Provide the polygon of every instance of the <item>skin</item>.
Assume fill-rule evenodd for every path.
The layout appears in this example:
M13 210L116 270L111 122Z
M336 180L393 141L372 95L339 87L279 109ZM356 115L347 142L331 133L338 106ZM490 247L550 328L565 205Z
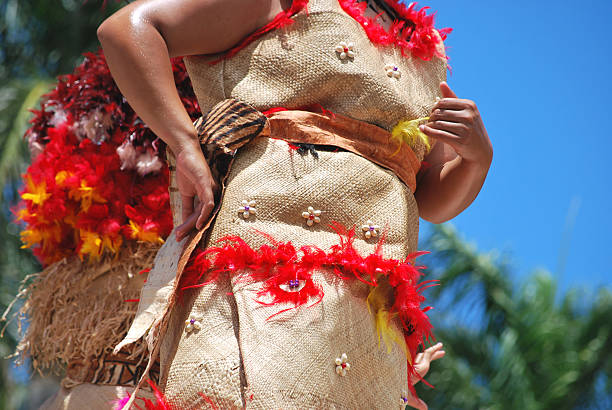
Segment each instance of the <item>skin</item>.
M476 104L472 100L458 98L446 82L441 82L440 87L443 98L436 103L431 112L429 122L421 126L421 130L428 136L437 140L433 149L423 160L431 165L417 176L418 185L414 196L418 205L420 217L434 223L442 223L455 217L473 202L482 187L491 164L493 152L491 143Z
M209 168L200 149L195 128L180 100L174 82L169 58L177 56L219 53L226 50L257 29L270 21L281 11L290 8L291 0L153 0L139 0L129 4L102 23L97 33L115 82L134 109L156 134L166 142L176 157L177 169L177 182L183 205L183 224L177 227L176 235L178 240L201 228L214 207L214 192L216 187ZM437 224L455 217L475 199L483 184L492 159L491 144L475 103L471 100L459 99L445 82L439 86L443 97L433 108L430 120L421 130L438 142L424 160L432 165L418 175L418 186L415 196L421 217ZM430 362L443 356L442 344L438 344L426 350L414 360L418 371L423 377L429 369ZM426 403L411 397L410 405L420 409L427 409Z
M417 354L414 365L416 370L420 377L421 378L414 378L410 381L413 385L419 382L429 371L431 362L445 356L442 343L438 343ZM427 410L428 406L423 400L410 395L406 404L411 406L420 410Z

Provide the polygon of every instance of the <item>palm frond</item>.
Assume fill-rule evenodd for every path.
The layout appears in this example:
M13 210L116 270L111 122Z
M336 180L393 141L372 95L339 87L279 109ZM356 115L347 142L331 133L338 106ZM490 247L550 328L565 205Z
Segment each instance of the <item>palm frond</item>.
M23 137L27 128L31 109L35 108L43 94L49 90L52 84L50 80L40 80L26 84L13 84L5 87L1 95L9 96L9 101L3 101L4 108L0 113L1 120L7 125L5 129L6 134L2 139L2 144L0 152L0 186L16 186L19 178L29 160L29 154L26 142ZM0 191L0 200L5 196ZM9 86L13 91L12 93L8 90Z

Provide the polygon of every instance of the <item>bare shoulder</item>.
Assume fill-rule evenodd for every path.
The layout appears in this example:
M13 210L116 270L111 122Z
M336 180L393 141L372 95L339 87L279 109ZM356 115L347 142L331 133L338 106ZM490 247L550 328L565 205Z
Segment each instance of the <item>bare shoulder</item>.
M115 36L129 29L134 34L148 26L153 26L165 40L171 57L198 54L211 54L225 51L258 28L272 20L286 5L287 0L139 0L129 4L107 19L100 27L97 33L105 32Z

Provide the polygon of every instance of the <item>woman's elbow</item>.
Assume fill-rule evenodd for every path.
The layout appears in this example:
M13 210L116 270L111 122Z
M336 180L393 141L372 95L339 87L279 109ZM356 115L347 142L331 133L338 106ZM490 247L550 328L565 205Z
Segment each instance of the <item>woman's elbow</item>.
M435 224L440 224L448 221L453 218L443 215L432 213L420 213L420 218L428 222Z
M127 6L109 17L101 23L97 30L97 36L103 47L124 42L132 38L136 38L147 32L147 28L145 26L149 25L149 21L145 18L144 11L133 7Z
M438 202L427 202L421 198L417 195L414 196L416 200L420 218L428 222L435 224L440 224L446 222L450 220L457 215L451 211L443 206Z
M109 17L101 23L96 32L99 41L103 48L110 43L117 39L120 34L119 27L120 23L116 20L118 20L114 15Z

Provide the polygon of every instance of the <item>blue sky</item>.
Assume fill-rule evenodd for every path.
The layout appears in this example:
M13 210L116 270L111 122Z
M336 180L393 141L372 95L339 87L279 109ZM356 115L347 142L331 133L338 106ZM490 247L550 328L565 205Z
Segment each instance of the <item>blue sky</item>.
M494 147L493 164L483 190L472 206L452 221L463 237L484 251L496 249L511 254L518 281L535 268L545 268L559 278L562 291L573 285L590 289L612 285L612 270L610 266L612 223L612 173L607 167L612 148L610 127L612 88L609 77L612 52L609 22L612 12L612 1L586 1L582 6L570 1L508 2L430 0L418 6L429 6L436 11L436 26L454 28L446 42L452 68L449 83L459 97L473 99L478 105ZM564 273L559 274L559 255L565 256ZM422 223L421 233L426 235L428 224Z

